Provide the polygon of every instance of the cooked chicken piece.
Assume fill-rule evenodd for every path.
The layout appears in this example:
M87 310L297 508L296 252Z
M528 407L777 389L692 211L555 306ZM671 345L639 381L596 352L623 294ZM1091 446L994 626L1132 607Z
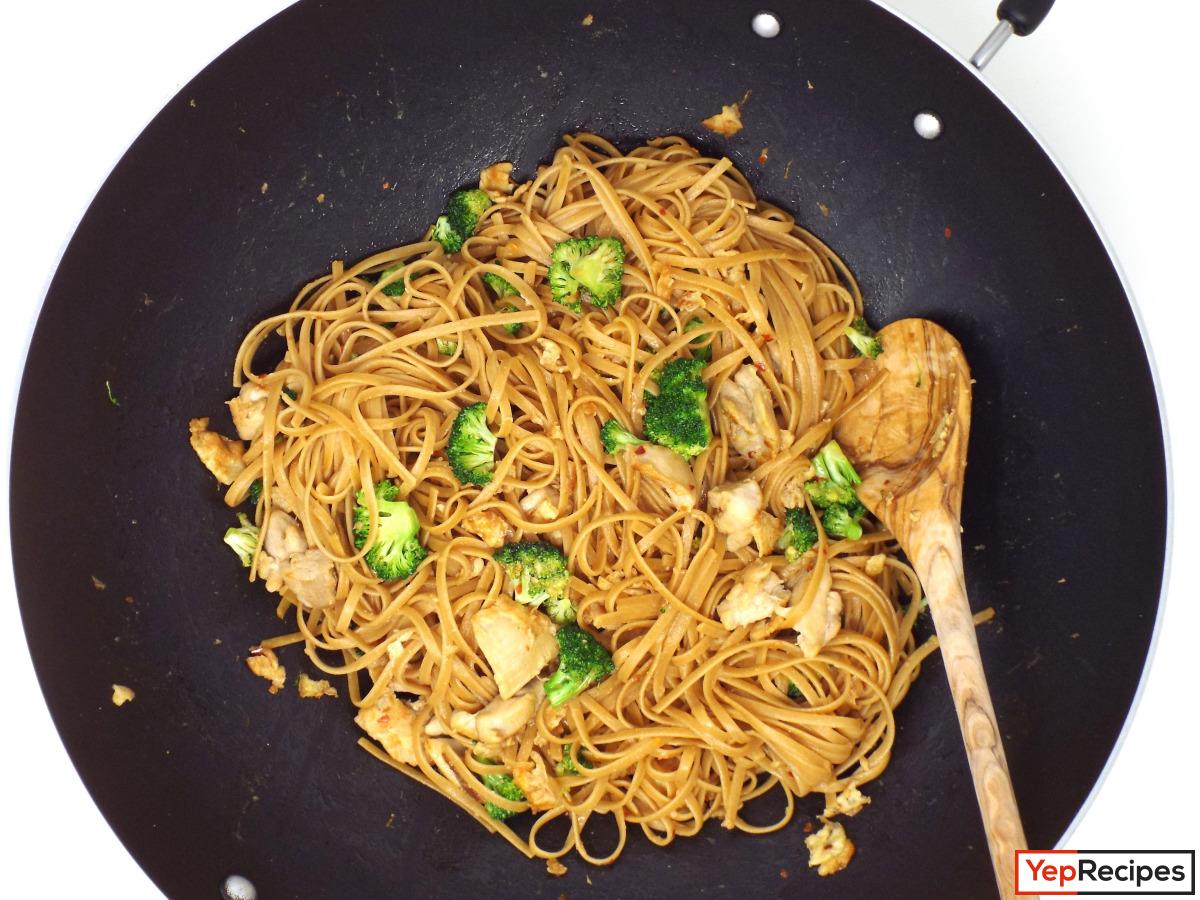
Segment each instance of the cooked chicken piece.
M307 550L309 545L300 525L289 513L274 508L267 522L263 543L264 551L277 560L286 559L289 555Z
M846 834L843 826L836 822L828 822L818 831L804 840L810 855L808 866L817 868L819 876L827 876L840 871L848 865L854 854L855 848L853 843Z
M738 453L758 463L770 458L793 442L791 433L782 432L776 422L772 397L753 366L741 366L732 379L722 384L718 394L718 407L724 414L729 442Z
M502 201L512 194L516 186L511 177L513 166L512 162L500 162L491 165L480 171L479 188L485 192L493 201Z
M410 707L398 700L392 692L386 692L376 704L359 710L354 721L371 737L378 741L393 759L411 765L417 764L416 748L417 736L414 726L416 716Z
M721 112L703 120L701 124L711 131L728 137L738 133L743 127L738 102L730 105L723 105Z
M508 699L496 698L476 714L459 710L453 711L450 725L455 731L493 746L502 744L510 738L520 733L533 718L538 705L538 695L535 691L525 690Z
M332 687L328 679L313 679L305 673L300 673L297 684L298 695L302 698L318 698L327 696L336 698L338 694L336 688Z
M246 441L252 441L262 435L268 391L256 382L248 381L242 385L238 396L227 403L233 421L239 437Z
M209 417L189 420L190 444L202 462L221 484L230 485L245 468L242 457L246 449L240 441L227 438L215 432L208 430Z
M269 693L276 694L282 689L286 681L286 668L280 664L276 655L270 648L258 648L244 661L252 673L269 681Z
M559 804L559 798L544 761L540 754L534 752L528 761L515 764L512 769L513 780L525 795L531 809L535 812L543 811L553 808Z
M333 563L318 549L310 548L299 522L289 514L278 509L273 509L267 524L263 541L263 554L259 556L258 571L265 581L267 589L277 592L288 589L305 607L317 609L329 606L335 599L336 577Z
M564 361L560 348L554 341L539 337L535 342L540 349L539 360L543 368L549 372L565 373L569 370Z
M462 520L462 526L465 530L478 536L488 547L495 548L501 547L512 533L511 527L507 521L500 513L493 509L488 509L469 514Z
M628 453L632 468L648 480L660 486L667 494L671 502L679 509L693 509L699 500L698 486L690 468L683 459L672 451L658 445L643 445L635 448Z
M551 858L546 860L546 869L548 874L558 877L566 874L568 870L566 866L561 863L557 858Z
M842 598L837 591L827 591L816 596L808 608L800 617L795 627L797 632L797 641L805 656L809 658L816 656L828 641L837 635L841 628L842 606Z
M135 692L127 686L118 684L113 684L111 701L114 705L119 707L135 699Z
M506 699L512 697L557 656L558 650L554 627L549 618L533 609L505 597L499 597L479 610L472 619L474 635L480 649L491 668L501 696Z
M558 503L560 498L558 490L553 487L543 487L526 493L519 502L520 508L535 521L544 522L550 522L557 518Z
M727 629L732 630L747 624L767 618L774 614L776 608L787 602L791 593L767 561L758 561L746 567L717 608L718 618Z
M870 798L863 794L857 786L851 785L835 796L831 800L827 798L827 803L823 815L828 818L837 815L854 816L871 802Z
M718 531L727 535L726 547L733 552L747 546L753 541L757 546L760 556L770 554L784 529L779 519L763 510L764 498L760 487L753 479L716 486L708 493L709 508L714 517L714 523Z

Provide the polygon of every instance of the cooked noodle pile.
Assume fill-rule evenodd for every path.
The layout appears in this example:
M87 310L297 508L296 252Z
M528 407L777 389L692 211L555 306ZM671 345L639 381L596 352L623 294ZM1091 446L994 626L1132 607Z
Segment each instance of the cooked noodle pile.
M288 311L255 325L237 354L235 383L255 385L262 410L261 434L245 447L225 499L239 505L259 478L258 523L283 510L303 532L287 536L333 561L332 603L309 602L269 572L261 549L250 572L281 592L280 613L295 619L295 633L262 642L266 649L301 642L313 666L345 680L373 755L442 794L527 854L554 859L574 849L592 864L614 862L632 824L658 845L698 833L707 820L758 834L787 826L799 796L823 791L828 815L858 811L860 786L883 773L895 739L894 713L933 644L913 641L921 588L888 534L867 518L861 540L836 540L821 532L818 545L790 564L774 543L788 507L803 507L813 457L856 394L851 372L860 362L843 331L863 310L858 286L842 261L784 212L761 202L728 159L706 158L680 138L661 138L625 154L595 135L572 135L530 182L500 193L458 254L429 239L380 252L347 269L340 264L302 289ZM544 540L564 549L579 623L612 653L616 672L559 709L545 701L536 678L526 689L528 722L511 706L519 731L490 742L475 714L498 701L497 681L472 627L480 610L511 602L513 585L492 555L500 541ZM711 339L711 361L703 371L714 434L710 447L690 462L694 507L637 463L637 450L607 454L600 440L601 424L615 418L638 435L659 367ZM380 581L352 540L356 494L388 478L417 514L428 556L410 579ZM566 238L594 234L618 237L626 253L621 299L608 309L586 304L578 314L552 302L546 280L552 247ZM494 478L482 488L458 482L444 452L457 411L481 401L497 442ZM707 495L716 486L750 481L761 488L764 507L747 535L718 531ZM727 628L717 607L748 576L772 579L779 602L765 618ZM543 785L516 802L486 787L483 775L516 772ZM782 790L779 820L755 825L740 816L748 800ZM257 350L276 333L286 337L285 358L271 374L251 371ZM611 816L618 838L597 849L584 840L592 816ZM480 277L489 271L517 285L510 312ZM403 294L385 294L378 275L403 263ZM758 384L769 405L756 421L738 396L753 405ZM497 820L487 810L530 814Z

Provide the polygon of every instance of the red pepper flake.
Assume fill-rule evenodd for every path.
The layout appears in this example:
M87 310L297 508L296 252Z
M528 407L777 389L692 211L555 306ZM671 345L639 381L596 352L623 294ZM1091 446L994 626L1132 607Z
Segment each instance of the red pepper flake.
M388 725L390 721L390 717L387 713L380 715L377 721L379 725Z
M769 343L774 340L773 335L768 333L764 334L762 339L764 344Z
M779 877L784 880L788 879L790 875L789 869L785 868L781 868L779 873Z
M765 372L766 368L765 363L761 362L755 362L754 365L755 369L760 372Z
M950 227L946 227L943 232L945 239L950 239L952 236L952 230Z
M751 450L747 452L747 456L752 459L755 458L756 452L756 451Z
M127 595L124 599L124 603L132 605L135 601L135 598L131 595Z
M813 824L810 822L806 822L802 829L804 833L809 834L813 832Z
M768 162L769 147L764 147L761 151L759 156L758 161L760 165L764 165Z
M391 186L389 181L385 180L382 184L382 189L385 190L389 190Z
M645 447L640 445L635 449L635 453L640 455L646 453Z

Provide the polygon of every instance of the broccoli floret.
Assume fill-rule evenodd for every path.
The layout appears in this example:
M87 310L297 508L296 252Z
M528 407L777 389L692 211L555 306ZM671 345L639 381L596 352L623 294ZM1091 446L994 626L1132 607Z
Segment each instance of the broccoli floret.
M849 509L859 503L853 488L827 480L816 480L805 483L804 488L815 507L826 509L834 505L842 505Z
M455 191L449 198L444 214L436 220L432 234L433 239L441 243L447 253L454 253L460 250L463 242L474 234L480 217L493 203L486 193L478 189Z
M493 773L483 775L481 779L486 787L508 800L516 802L524 802L526 797L508 773ZM498 806L490 802L485 802L485 810L491 818L502 821L518 813Z
M504 569L516 588L514 596L518 602L534 606L546 604L546 613L557 621L575 622L575 611L568 598L570 576L563 553L552 544L542 541L524 541L505 545L494 552L493 557Z
M520 332L522 325L519 321L502 326L505 331L514 336ZM497 311L502 312L515 312L520 311L518 307L511 303L498 307Z
M286 387L282 388L282 394L288 397L294 401L298 399L298 395L296 391Z
M486 404L481 402L463 408L457 415L451 428L446 454L455 476L462 484L485 485L491 481L495 466L494 455L497 439L489 430L486 421Z
M257 506L262 494L263 488L263 482L261 478L252 482L248 490L248 497L249 501L253 506Z
M381 290L384 295L395 297L405 294L405 280L402 275L384 286ZM401 272L404 268L404 264L397 264L383 270L380 274L380 281L396 273Z
M578 313L582 308L582 300L586 299L595 307L608 307L620 299L625 254L624 247L617 238L590 236L570 239L557 243L552 252L548 276L552 297L557 302Z
M615 419L610 419L602 426L600 434L602 442L606 452L614 455L623 450L649 443L638 438Z
M695 338L690 342L692 358L701 360L706 364L712 361L712 343L715 338L712 334ZM699 317L693 317L684 326L684 332L692 331L708 324L705 320Z
M244 513L238 513L240 527L230 528L226 531L223 540L228 545L236 552L244 567L250 567L259 540L260 529L252 523Z
M802 699L801 691L795 683L789 680L787 683L786 693L789 698L794 700L798 700Z
M559 647L559 667L544 684L545 695L553 706L560 707L588 688L608 677L614 670L614 664L608 650L588 632L574 624L560 626L556 634Z
M560 625L573 623L577 622L577 609L567 596L552 596L546 599L542 605L542 610L551 620Z
M827 533L836 537L843 537L855 540L861 538L863 531L861 526L844 506L838 505L833 505L826 510L822 518L822 525Z
M453 356L457 348L457 342L453 340L437 338L435 342L439 354L445 356Z
M846 327L844 332L860 355L875 358L879 356L883 349L882 343L876 334L867 324L864 318L860 316L854 319L851 325Z
M562 752L562 757L556 765L555 769L557 776L577 776L581 774L576 764L576 759L572 751L572 743L568 742L563 745ZM582 747L578 753L578 765L590 769L595 767L583 757Z
M709 446L712 436L707 405L707 388L699 376L704 364L702 360L677 358L667 363L657 377L659 394L647 397L644 424L646 436L656 443L674 451L686 460L690 460Z
M378 513L378 523L375 539L365 555L366 564L380 578L386 580L404 579L413 575L429 551L418 542L420 524L415 512L407 502L397 499L398 489L393 482L386 480L373 485ZM356 548L362 548L369 537L370 525L369 512L365 504L365 491L359 491L356 496L353 535Z
M501 298L507 296L518 295L517 289L511 285L509 281L495 273L487 272L482 275L483 280L494 292L497 298Z
M853 486L861 483L860 477L836 440L829 440L813 459L813 465L818 475L822 478L844 486Z
M777 543L777 548L784 550L786 559L793 562L817 544L819 536L817 528L806 508L799 507L785 509L785 528Z

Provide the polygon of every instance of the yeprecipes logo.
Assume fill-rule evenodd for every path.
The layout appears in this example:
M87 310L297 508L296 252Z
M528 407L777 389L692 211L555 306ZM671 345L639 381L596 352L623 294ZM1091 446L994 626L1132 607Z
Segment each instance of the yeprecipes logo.
M1195 895L1195 851L1132 851L1110 850L1101 851L1071 850L1041 851L1016 851L1015 858L1016 875L1014 892L1019 895Z

